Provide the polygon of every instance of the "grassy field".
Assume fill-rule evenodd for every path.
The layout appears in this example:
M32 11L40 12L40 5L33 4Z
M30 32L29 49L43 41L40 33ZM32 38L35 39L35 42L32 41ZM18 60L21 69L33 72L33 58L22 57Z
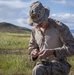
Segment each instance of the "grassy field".
M24 51L23 54L19 53L0 53L0 75L31 75L31 72L34 64L29 60L28 55L28 50L27 50L29 42L30 36L30 34L15 34L11 33L13 34L7 33L0 33L0 51L5 51L3 50L9 51L7 50L12 51L16 50L14 51L19 50L17 51L22 50ZM69 62L72 66L71 70L70 75L74 75L74 71L73 73L74 69L74 57L72 57L68 58L68 60Z
M8 54L6 55L1 54L0 57L0 75L31 75L31 71L33 67L32 61L31 63L30 60L28 58L27 53L24 53L24 55Z
M3 53L0 53L0 75L31 75L32 64L31 63L29 59L28 58L28 51L27 50L29 42L30 34L17 34L11 33L13 34L9 33L0 33L0 51L3 51ZM17 51L21 50L19 51L23 50L25 52L22 54L15 52L14 54L12 51L15 50L16 51L17 49ZM10 51L10 52L7 53L6 51ZM12 53L10 53L11 51Z
M23 50L28 48L28 45L29 41L28 43L30 35L31 34L17 34L11 33L13 34L9 33L0 33L0 50L13 50L17 49L22 50L23 48Z

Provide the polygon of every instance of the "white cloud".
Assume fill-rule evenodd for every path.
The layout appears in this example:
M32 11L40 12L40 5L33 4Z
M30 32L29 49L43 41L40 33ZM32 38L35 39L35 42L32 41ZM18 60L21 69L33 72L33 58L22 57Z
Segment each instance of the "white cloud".
M19 24L27 24L27 19L21 18L20 18L16 20Z
M7 6L11 8L23 8L31 6L29 5L35 0L31 0L28 2L24 2L20 0L0 0L0 7L2 5Z
M51 2L63 4L66 4L66 0L51 0Z
M55 14L51 14L51 18L52 17L56 19L59 20L67 25L72 29L74 29L74 24L73 26L74 22L74 14L66 13L59 13Z
M74 6L74 0L50 0L51 2L59 4L67 5L70 6L68 5L73 6Z
M20 26L22 25L22 27L31 28L29 29L33 28L29 25L28 24L28 18L24 19L26 18L18 18L20 19L16 19L17 24Z

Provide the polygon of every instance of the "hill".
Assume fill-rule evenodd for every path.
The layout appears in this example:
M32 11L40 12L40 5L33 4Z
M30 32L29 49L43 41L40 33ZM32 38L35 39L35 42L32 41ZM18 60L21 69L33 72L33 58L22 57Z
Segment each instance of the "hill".
M14 25L10 23L2 22L0 24L0 32L4 32L13 33L30 33L31 31L31 30L27 28Z

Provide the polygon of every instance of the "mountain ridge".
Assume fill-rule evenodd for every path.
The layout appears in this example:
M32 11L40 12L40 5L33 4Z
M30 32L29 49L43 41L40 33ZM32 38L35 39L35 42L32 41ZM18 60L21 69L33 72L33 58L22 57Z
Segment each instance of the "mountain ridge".
M24 27L17 26L13 24L5 22L0 22L0 32L4 32L13 33L30 33L31 31L32 30Z

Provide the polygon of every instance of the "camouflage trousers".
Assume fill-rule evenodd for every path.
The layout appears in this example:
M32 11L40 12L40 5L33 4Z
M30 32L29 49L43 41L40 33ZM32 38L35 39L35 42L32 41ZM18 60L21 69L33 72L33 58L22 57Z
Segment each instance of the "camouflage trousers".
M71 67L69 63L66 61L52 61L54 62L41 61L42 62L38 62L36 66L33 68L32 75L68 75L70 71L70 67Z

